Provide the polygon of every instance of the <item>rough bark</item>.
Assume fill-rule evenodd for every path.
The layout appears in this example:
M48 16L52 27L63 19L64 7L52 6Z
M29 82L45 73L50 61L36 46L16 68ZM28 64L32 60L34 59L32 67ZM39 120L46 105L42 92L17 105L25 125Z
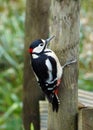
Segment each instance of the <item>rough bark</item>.
M38 86L35 78L33 74L32 69L30 63L30 57L28 53L29 44L34 40L38 39L39 38L47 38L48 36L49 31L48 26L49 7L49 1L43 0L27 0L26 5L26 15L25 32L25 48L24 53L25 51L24 58L25 56L24 65L24 77L23 94L23 121L25 129L26 130L30 130L30 125L32 122L34 126L34 130L39 130L40 128L39 110L39 105L38 103L39 99L42 99L42 96L41 91Z
M59 89L59 94L60 104L58 113L52 111L51 103L50 105L49 103L48 120L48 130L76 130L77 124L76 125L77 109L78 109L77 104L78 99L77 92L78 73L78 52L79 34L79 13L80 9L79 4L79 0L52 0L51 3L51 11L50 30L50 34L52 35L56 35L55 41L51 40L53 41L51 45L50 46L55 52L59 58L60 61L62 65L67 61L77 58L77 63L70 65L64 69L63 77L62 78L62 82Z

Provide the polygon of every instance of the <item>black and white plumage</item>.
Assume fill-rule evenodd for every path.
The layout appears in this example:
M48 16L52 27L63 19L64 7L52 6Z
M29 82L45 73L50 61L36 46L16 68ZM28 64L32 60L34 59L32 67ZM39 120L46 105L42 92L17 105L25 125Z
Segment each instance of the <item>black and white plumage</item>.
M59 103L58 92L58 88L60 84L63 71L63 69L66 65L76 62L75 60L73 61L68 62L63 66L62 67L55 53L51 50L47 48L47 45L50 40L54 38L54 36L50 37L50 38L45 40L41 39L35 41L31 44L29 48L29 52L31 56L31 62L34 73L37 80L42 90L45 94L48 100L52 105L53 111L58 111L59 104L60 102Z

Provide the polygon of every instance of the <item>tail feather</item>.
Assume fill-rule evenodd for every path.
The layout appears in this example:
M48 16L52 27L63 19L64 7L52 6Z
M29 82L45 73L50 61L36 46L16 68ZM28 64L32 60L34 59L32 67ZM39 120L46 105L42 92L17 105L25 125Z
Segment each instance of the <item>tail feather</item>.
M60 102L58 96L54 94L52 105L52 107L53 111L59 112L58 111Z
M58 97L57 94L53 93L49 94L51 95L47 95L48 100L52 105L53 112L54 111L58 112L60 102Z

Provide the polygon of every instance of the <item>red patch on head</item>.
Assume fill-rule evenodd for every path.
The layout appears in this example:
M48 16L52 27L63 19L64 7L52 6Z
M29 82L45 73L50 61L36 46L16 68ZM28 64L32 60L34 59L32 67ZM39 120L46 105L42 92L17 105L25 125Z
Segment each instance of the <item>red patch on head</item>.
M33 51L32 47L31 49L30 47L28 50L29 53L32 53Z

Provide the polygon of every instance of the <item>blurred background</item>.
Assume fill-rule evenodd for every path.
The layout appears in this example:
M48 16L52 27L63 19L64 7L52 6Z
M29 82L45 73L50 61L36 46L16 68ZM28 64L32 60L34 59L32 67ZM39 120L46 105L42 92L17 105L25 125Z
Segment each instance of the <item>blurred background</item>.
M23 75L23 71L24 51L24 38L25 32L24 28L25 16L25 9L26 3L25 5L26 0L0 0L0 130L22 130L22 91ZM80 25L80 54L79 58L80 62L79 71L79 79L78 84L79 82L79 88L89 91L93 91L93 1L91 0L87 0L89 1L81 1L81 9L80 16L81 14Z

